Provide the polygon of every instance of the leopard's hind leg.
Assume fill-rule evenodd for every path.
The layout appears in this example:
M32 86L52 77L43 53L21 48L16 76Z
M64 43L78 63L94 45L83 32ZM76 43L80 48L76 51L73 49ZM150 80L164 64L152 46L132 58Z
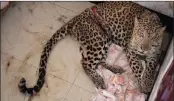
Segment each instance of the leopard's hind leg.
M108 49L109 45L110 44L105 44L104 46L96 47L91 46L93 45L89 45L88 48L84 49L86 48L80 47L80 48L82 55L82 59L81 64L82 62L82 68L83 66L84 70L86 73L92 80L98 89L99 88L105 89L106 87L106 86L102 77L97 73L96 69L98 68L98 64L102 63L102 65L105 63ZM118 68L111 67L106 65L105 64L106 68L110 70L115 73L122 73L123 71L122 69Z
M83 59L82 62L82 67L83 67L85 72L91 79L97 88L100 88L105 89L106 87L106 86L102 77L97 73L96 69L96 65L95 64L97 63L91 62L95 60L90 59L92 60L87 61Z
M85 72L91 79L96 86L98 88L106 89L104 88L106 88L103 78L97 73L96 69L97 69L96 65L101 61L105 61L106 59L106 57L108 46L101 45L97 47L94 47L93 45L89 45L86 47L80 47L80 50L82 54L82 59L81 64L82 62L82 67L83 67ZM99 44L96 42L95 42L95 43Z

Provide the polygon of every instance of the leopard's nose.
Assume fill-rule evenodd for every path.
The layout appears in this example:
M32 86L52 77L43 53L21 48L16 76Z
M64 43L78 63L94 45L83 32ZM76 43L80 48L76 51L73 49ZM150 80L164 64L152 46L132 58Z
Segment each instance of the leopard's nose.
M150 48L148 44L143 44L141 47L142 50L144 51L148 51Z

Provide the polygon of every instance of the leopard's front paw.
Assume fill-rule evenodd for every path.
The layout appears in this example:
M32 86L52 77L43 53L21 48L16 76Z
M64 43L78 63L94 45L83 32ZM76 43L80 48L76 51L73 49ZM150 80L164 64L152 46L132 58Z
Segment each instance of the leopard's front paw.
M106 89L106 86L102 77L98 77L95 81L95 84L98 89Z

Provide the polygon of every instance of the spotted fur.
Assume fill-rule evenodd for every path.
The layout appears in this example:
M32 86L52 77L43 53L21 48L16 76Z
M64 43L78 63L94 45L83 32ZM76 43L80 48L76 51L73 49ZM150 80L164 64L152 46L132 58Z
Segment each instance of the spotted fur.
M105 2L94 6L98 15L97 17L91 9L91 8L86 9L85 11L75 17L57 31L46 44L43 50L40 61L39 75L38 80L35 86L31 88L27 88L25 79L23 77L21 80L18 87L22 93L26 93L32 95L40 91L45 81L46 69L49 56L52 50L56 44L66 36L70 36L75 39L80 43L80 50L82 54L82 58L81 62L84 69L86 73L91 79L97 87L106 88L103 80L101 76L96 72L97 64L101 62L105 62L108 48L111 42L116 44L122 47L126 52L131 68L138 80L141 88L142 88L142 92L148 92L150 91L145 89L148 87L152 87L152 83L143 84L143 82L150 81L152 79L149 75L149 73L145 71L143 78L147 78L146 80L142 80L141 75L144 70L139 60L139 50L133 47L133 44L130 45L131 40L133 40L134 34L135 19L137 16L139 22L145 23L147 17L147 21L155 22L155 25L148 24L144 24L144 30L147 30L147 33L151 35L150 31L156 30L160 28L161 24L156 15L147 10L143 7L138 5L131 2ZM154 54L153 56L154 61L147 61L146 63L147 71L151 70L151 67L155 68L156 64L156 58ZM109 67L110 70L116 73L121 72L119 68L115 70L113 68ZM157 17L149 17L149 15L155 16ZM155 33L158 35L160 33ZM154 38L154 36L151 37Z
M139 79L138 81L141 87L139 88L144 92L149 92L152 90L154 82L155 82L155 77L158 58L159 58L161 50L161 45L165 28L166 27L162 27L162 25L160 22L160 20L157 15L147 10L146 10L139 16L135 17L134 27L132 37L130 41L129 47L128 50L130 52L132 51L135 56L137 59L137 60L136 63L134 62L131 61L131 58L129 58L130 65L132 62L132 65L135 64L135 66L131 66L136 75L135 76ZM140 65L142 69L141 70L139 65L138 70L136 67L137 63ZM145 67L142 66L142 61L146 62L145 63ZM136 60L135 58L134 58L133 57L134 61ZM143 57L145 58L142 58Z

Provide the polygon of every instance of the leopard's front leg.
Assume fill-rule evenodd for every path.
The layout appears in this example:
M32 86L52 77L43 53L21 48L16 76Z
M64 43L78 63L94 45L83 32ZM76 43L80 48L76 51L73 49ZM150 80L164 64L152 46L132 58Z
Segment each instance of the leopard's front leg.
M151 92L152 89L155 81L156 71L157 66L157 62L155 61L158 61L154 58L148 58L147 56L145 63L145 69L142 76L141 86L143 90L144 88L144 92L148 93Z
M81 64L82 62L82 67L83 67L85 72L91 79L97 88L100 88L105 89L106 87L105 82L104 84L104 79L97 73L96 68L97 70L96 64L100 61L95 61L94 59L89 56L86 58L82 58ZM96 59L100 59L98 58L96 57Z
M139 86L140 92L144 92L145 90L145 89L141 87L142 75L144 69L141 62L135 53L130 50L128 51L126 51L127 58L129 63L129 65L137 81Z

